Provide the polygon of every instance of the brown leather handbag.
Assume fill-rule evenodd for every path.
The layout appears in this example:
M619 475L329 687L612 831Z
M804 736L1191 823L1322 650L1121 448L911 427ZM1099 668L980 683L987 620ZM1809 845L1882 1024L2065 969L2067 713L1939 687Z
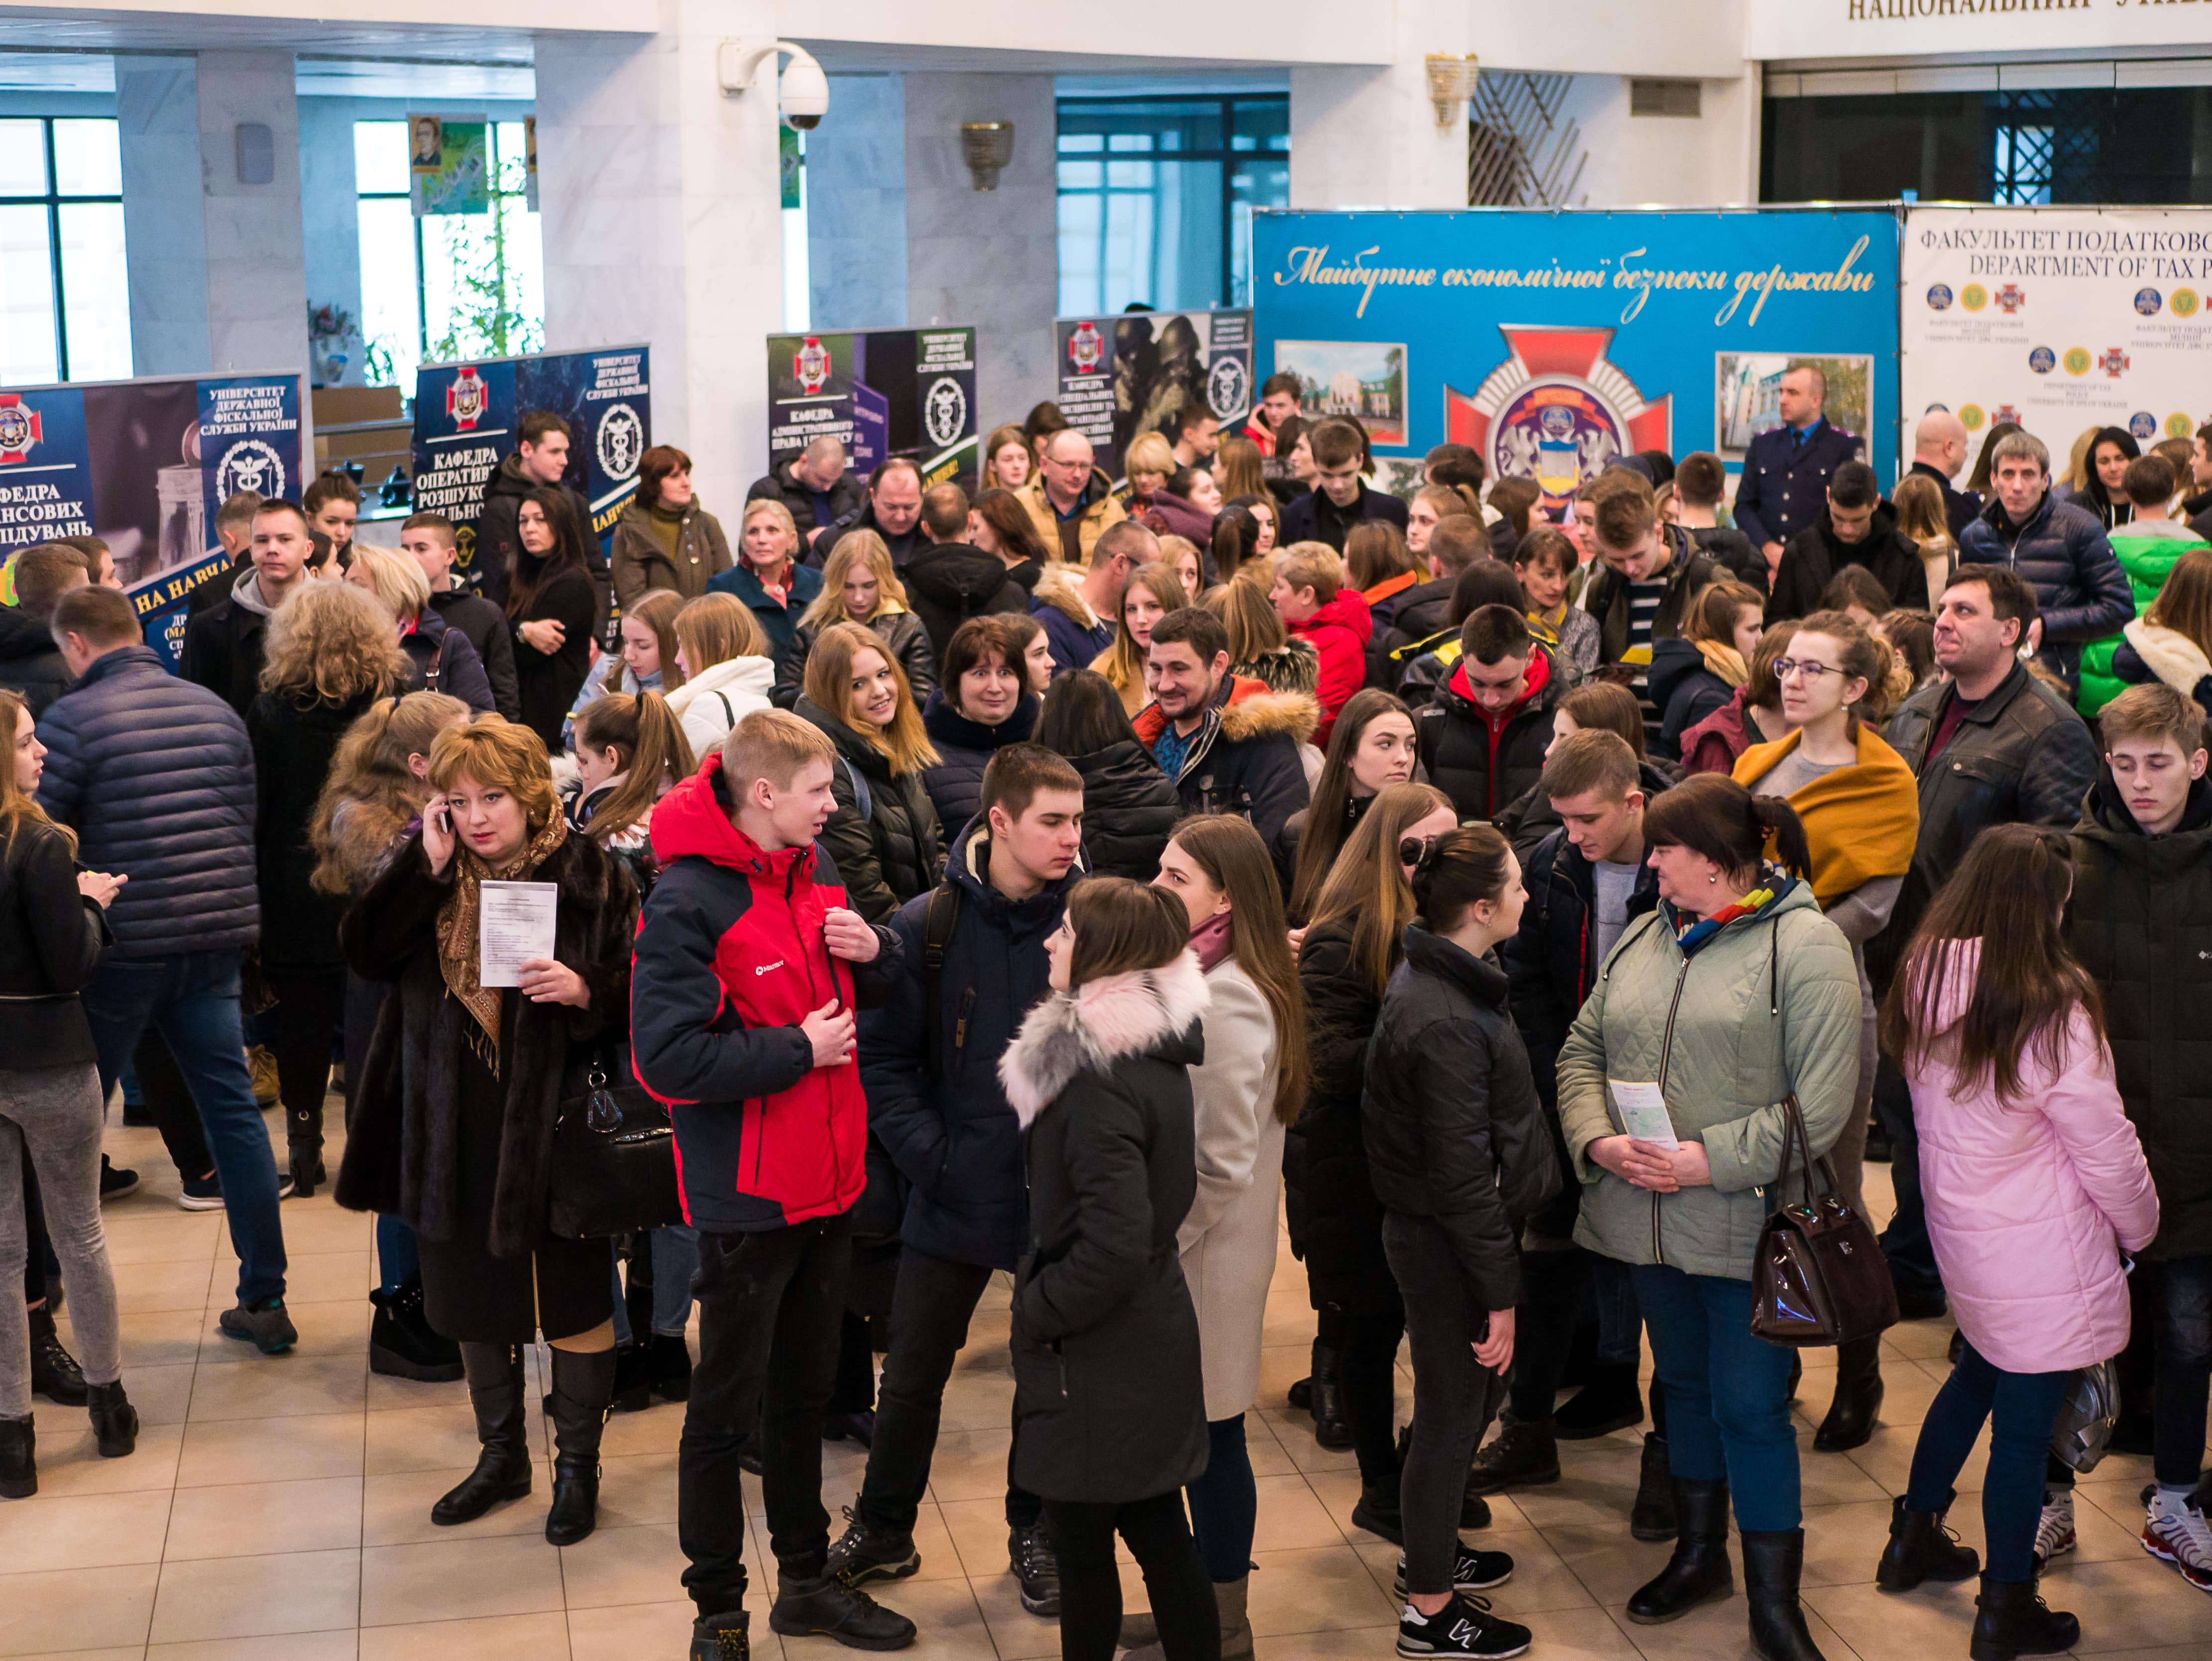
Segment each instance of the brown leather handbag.
M1780 1202L1762 1227L1753 1272L1752 1333L1770 1342L1791 1347L1835 1345L1877 1335L1900 1319L1894 1287L1872 1227L1835 1192L1816 1193L1809 1140L1799 1101L1793 1091L1784 1104L1787 1123L1780 1170L1775 1183ZM1801 1192L1794 1204L1786 1191L1794 1147L1801 1170Z

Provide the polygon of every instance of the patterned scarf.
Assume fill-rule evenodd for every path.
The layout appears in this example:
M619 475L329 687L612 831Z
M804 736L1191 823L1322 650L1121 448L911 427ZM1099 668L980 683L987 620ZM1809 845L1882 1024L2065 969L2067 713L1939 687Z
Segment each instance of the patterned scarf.
M1774 904L1796 885L1796 879L1770 865L1763 871L1761 885L1746 894L1742 899L1685 927L1681 924L1679 915L1671 905L1667 908L1668 919L1677 929L1679 947L1686 958L1692 956L1735 920L1760 913Z
M449 993L470 1012L477 1030L468 1033L471 1043L496 1076L500 1069L499 1049L502 1013L501 989L486 989L479 983L480 885L484 880L525 881L566 840L569 830L564 816L556 811L515 859L495 869L458 843L454 853L455 878L453 891L441 906L436 929L441 973Z

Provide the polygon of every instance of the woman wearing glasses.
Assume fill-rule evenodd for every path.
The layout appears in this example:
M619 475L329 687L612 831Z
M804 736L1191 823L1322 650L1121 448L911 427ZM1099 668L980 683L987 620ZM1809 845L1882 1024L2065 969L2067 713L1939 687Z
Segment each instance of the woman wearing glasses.
M1732 776L1758 795L1786 799L1806 828L1814 897L1851 944L1861 990L1860 1066L1853 1112L1828 1157L1845 1199L1863 1214L1862 1171L1875 1069L1875 1005L1863 958L1863 943L1887 924L1914 851L1918 825L1917 788L1911 769L1857 714L1856 708L1889 670L1887 649L1842 611L1823 611L1802 620L1786 652L1771 665L1780 684L1782 713L1793 730L1778 741L1750 746L1737 760ZM1883 1391L1878 1363L1879 1338L1867 1338L1840 1347L1833 1402L1814 1441L1817 1450L1838 1452L1862 1445L1870 1438Z

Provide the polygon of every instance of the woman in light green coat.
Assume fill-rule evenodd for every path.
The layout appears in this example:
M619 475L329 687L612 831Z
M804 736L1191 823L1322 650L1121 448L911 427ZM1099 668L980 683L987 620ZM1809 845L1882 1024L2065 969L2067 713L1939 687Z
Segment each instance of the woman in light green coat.
M1656 1625L1734 1591L1725 1541L1731 1491L1741 1536L1753 1643L1766 1661L1820 1661L1797 1599L1803 1551L1798 1461L1787 1397L1790 1352L1753 1337L1749 1329L1753 1256L1784 1149L1784 1098L1796 1091L1816 1155L1836 1142L1852 1109L1858 1070L1860 995L1851 948L1800 874L1810 868L1802 826L1784 800L1754 797L1724 776L1706 773L1666 791L1646 811L1644 834L1662 904L1631 926L1613 951L1560 1051L1558 1078L1560 1116L1583 1195L1577 1243L1631 1265L1668 1404L1669 1463L1680 1530L1668 1566L1628 1602L1631 1620ZM1662 1105L1630 1136L1626 1111L1656 1086ZM1782 865L1764 857L1771 837Z

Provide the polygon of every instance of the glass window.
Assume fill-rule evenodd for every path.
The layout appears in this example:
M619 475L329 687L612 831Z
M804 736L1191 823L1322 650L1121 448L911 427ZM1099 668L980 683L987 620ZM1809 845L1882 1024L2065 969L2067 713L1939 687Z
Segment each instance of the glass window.
M489 138L495 188L491 210L480 215L414 217L410 208L408 137L404 121L363 121L355 125L362 282L362 324L369 383L410 387L419 363L468 357L513 356L538 350L543 345L544 271L539 216L526 206L523 123L494 123Z
M1288 204L1288 100L1279 94L1243 97L1064 99L1058 105L1060 309L1064 315L1116 312L1134 302L1171 310L1249 303L1250 215L1255 208Z
M132 373L129 295L121 201L118 132L114 119L33 118L0 119L0 385L126 378Z

